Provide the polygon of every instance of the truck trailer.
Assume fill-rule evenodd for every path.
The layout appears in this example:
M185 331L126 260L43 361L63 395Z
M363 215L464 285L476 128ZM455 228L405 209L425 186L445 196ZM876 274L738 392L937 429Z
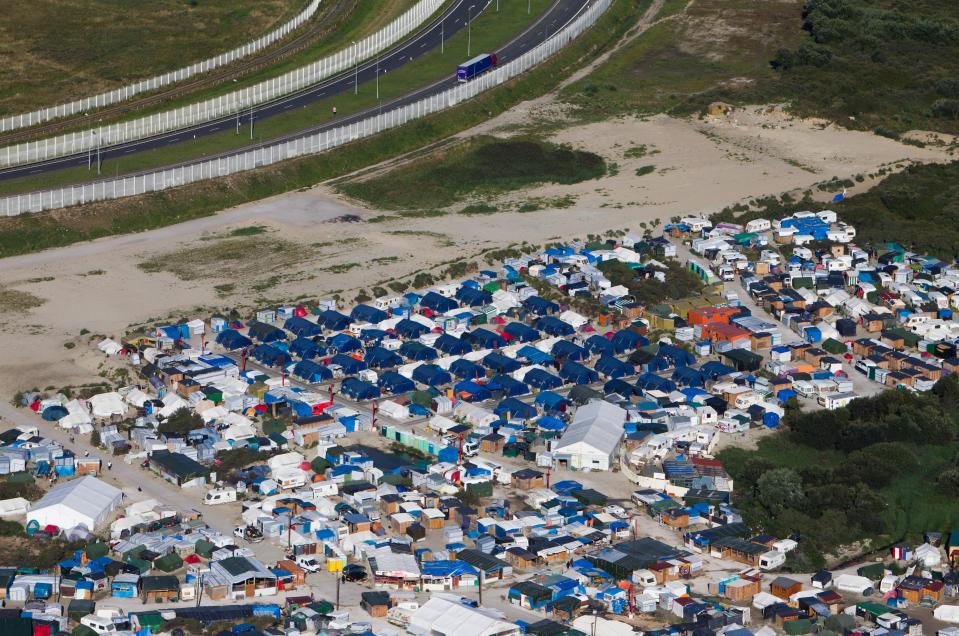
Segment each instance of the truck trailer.
M458 66L457 71L457 80L461 82L466 82L497 66L498 61L495 53L483 53L469 60Z

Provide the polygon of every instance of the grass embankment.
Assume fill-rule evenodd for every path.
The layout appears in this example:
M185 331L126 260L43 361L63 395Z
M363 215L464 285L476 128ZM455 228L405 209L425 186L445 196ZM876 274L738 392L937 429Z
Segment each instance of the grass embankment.
M423 209L448 206L470 195L492 195L546 182L569 184L596 178L606 174L606 161L599 155L533 139L514 139L504 140L482 135L448 150L436 153L372 178L339 184L340 191L376 207L387 209Z
M344 175L435 142L482 122L522 101L542 95L598 54L615 44L649 7L650 0L617 0L595 26L546 63L453 109L323 154L302 158L227 178L148 195L70 208L48 213L0 219L0 258L112 235L143 231L210 215L228 207L292 190Z
M321 34L315 42L276 63L245 74L233 81L227 81L121 115L104 118L103 125L135 119L159 112L163 112L223 95L281 75L316 61L347 47L354 41L358 41L379 30L410 8L409 0L382 0L376 3L369 2L354 4L348 2L338 3L334 0L325 0L312 20L323 22ZM74 130L85 130L88 126L78 122L76 126L58 131L57 135ZM310 28L306 24L301 29Z
M564 91L564 99L580 107L583 117L600 118L615 114L668 112L683 114L702 112L709 103L722 100L736 104L756 104L785 101L796 114L822 116L852 128L872 130L891 135L915 129L959 134L959 4L922 0L905 4L892 0L698 0L681 9L678 0L670 0L659 16L673 16L612 57L604 66Z
M951 531L959 521L959 382L949 375L928 394L916 395L902 391L889 391L836 410L787 414L786 430L760 441L755 452L732 448L718 454L735 481L736 501L747 521L777 535L799 533L804 539L788 566L801 571L824 565L824 554L838 555L842 546L869 539L872 550L902 540L920 540L923 532L931 530Z
M254 123L255 140L268 140L333 120L332 108L336 106L338 118L373 108L379 103L388 108L389 102L408 93L412 87L426 86L453 74L458 64L479 52L495 50L523 31L550 7L553 0L532 0L532 14L527 14L527 4L517 2L502 2L499 13L491 6L472 22L472 42L468 52L468 34L464 28L448 38L444 50L431 50L400 68L380 76L378 101L376 91L376 83L371 81L361 84L356 95L350 90ZM238 135L233 125L227 124L222 131L165 147L106 160L102 164L103 175L120 176L250 146L249 125L241 116L241 128ZM0 194L14 194L90 181L91 173L84 165L49 173L0 183Z
M0 13L0 32L5 34L0 54L4 62L4 71L0 76L0 114L14 114L95 94L138 79L149 77L211 57L261 36L302 10L306 3L301 0L203 0L193 3L183 0L153 0L149 2L118 2L114 0L8 0Z

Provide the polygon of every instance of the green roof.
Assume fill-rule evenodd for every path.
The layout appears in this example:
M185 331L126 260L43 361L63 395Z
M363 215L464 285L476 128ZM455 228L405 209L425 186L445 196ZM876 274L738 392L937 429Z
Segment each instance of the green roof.
M85 549L85 553L88 558L93 559L105 556L109 552L109 547L106 543L98 542L97 543L89 544Z
M157 559L154 563L154 567L165 572L171 572L178 569L183 566L183 560L177 553L171 552Z
M210 470L206 467L189 457L180 453L174 453L167 451L154 451L150 459L151 463L155 463L169 472L175 475L182 480L187 480L201 476L205 477L209 475Z
M140 580L141 589L145 592L158 591L179 591L179 580L176 576L170 575L155 575L151 576L143 576Z

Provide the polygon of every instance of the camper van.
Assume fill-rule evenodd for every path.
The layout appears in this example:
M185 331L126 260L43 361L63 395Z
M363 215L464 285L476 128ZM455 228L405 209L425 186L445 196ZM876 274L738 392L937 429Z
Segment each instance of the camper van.
M116 625L111 618L102 617L94 614L91 614L80 618L80 624L87 627L97 634L113 634L119 631Z
M772 570L784 564L786 559L786 554L776 550L771 550L760 555L759 560L759 567L763 570Z
M218 488L209 490L206 494L204 501L204 505L216 505L225 503L234 502L237 500L237 489L232 487L230 488Z

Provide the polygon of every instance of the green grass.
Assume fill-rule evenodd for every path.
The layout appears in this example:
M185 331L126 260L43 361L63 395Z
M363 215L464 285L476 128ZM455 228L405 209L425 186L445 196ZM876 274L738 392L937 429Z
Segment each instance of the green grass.
M117 176L246 147L250 142L248 125L238 135L231 125L222 131L163 148L127 155L102 163L102 174ZM333 119L332 108L336 107L339 118L374 107L377 103L375 82L368 82L361 85L357 95L349 91L269 118L255 124L254 135L257 141L267 140L298 131ZM434 49L391 73L381 75L379 103L388 105L389 101L407 94L411 87L425 86L452 74L458 64L467 58L467 33L463 29L447 39L444 53ZM525 6L515 2L503 3L498 13L491 8L473 21L471 51L474 55L478 52L496 49L523 30L550 6L550 0L533 0L533 14L527 15ZM13 180L0 184L0 194L18 193L88 181L93 178L84 165L42 175Z
M604 159L598 155L532 139L498 139L484 136L475 138L456 147L443 150L374 178L339 184L340 191L375 207L390 209L423 209L435 206L446 207L470 195L488 195L510 191L536 184L548 182L569 184L603 176L606 170Z
M613 45L648 8L651 0L615 2L596 25L544 64L498 87L454 108L329 152L217 180L138 197L71 208L63 211L0 219L0 257L31 252L112 235L143 231L211 215L222 209L296 189L344 175L435 142L473 126L521 102L546 93L592 58Z
M0 114L15 114L92 95L138 79L149 77L211 57L259 37L301 10L307 4L301 0L198 0L195 4L185 0L153 0L146 2L115 0L8 0L0 13L0 33L4 33L4 44L0 46L0 56L4 61L4 71L0 76Z
M229 93L281 75L332 54L379 30L410 8L411 4L406 0L382 0L378 2L361 2L350 8L345 14L332 17L324 35L311 45L294 53L275 64L248 73L234 81L211 86L125 115L104 119L104 123L132 120L155 113L166 111ZM323 19L324 3L314 19Z
M645 165L640 167L635 170L635 175L638 177L654 173L656 169L655 165Z

